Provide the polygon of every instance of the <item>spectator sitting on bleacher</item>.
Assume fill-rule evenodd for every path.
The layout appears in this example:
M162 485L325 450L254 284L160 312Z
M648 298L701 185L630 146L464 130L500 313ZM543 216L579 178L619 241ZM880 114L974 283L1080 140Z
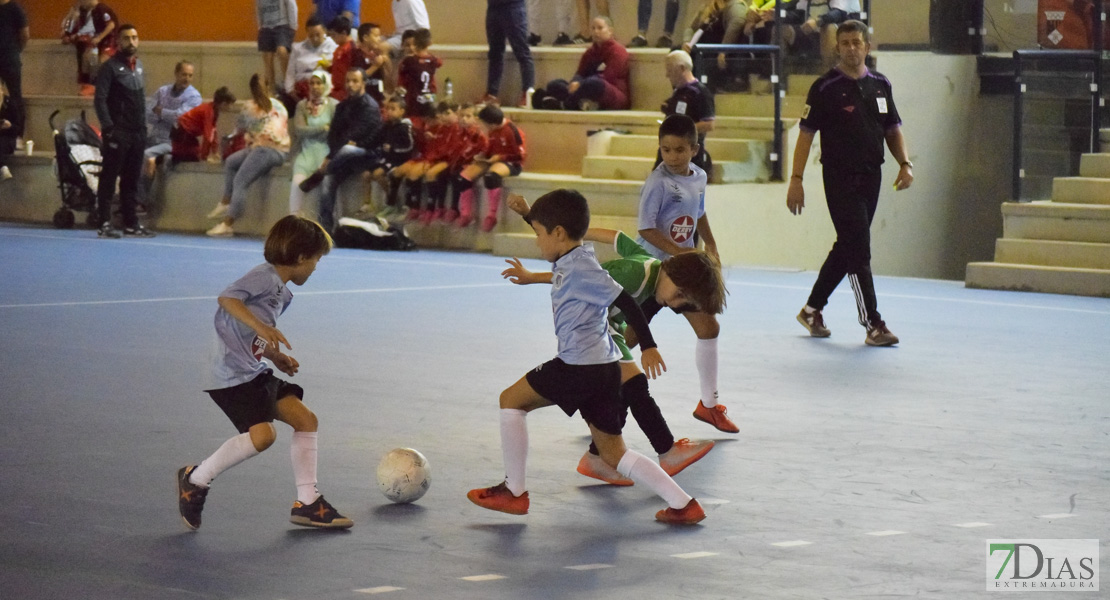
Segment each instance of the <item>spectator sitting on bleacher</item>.
M329 152L328 140L330 127L339 101L328 94L333 88L331 76L327 71L321 69L314 72L310 78L309 97L299 102L293 117L292 130L296 147L296 157L293 162L292 185L290 191L290 214L311 218L304 210L305 192L301 190L300 184L318 171L323 164Z
M442 66L442 60L427 51L431 43L431 32L427 29L419 29L414 32L413 41L415 54L403 58L398 68L398 86L404 90L407 109L407 116L423 118L433 116L437 90L435 75L438 68Z
M349 177L370 170L378 151L378 137L381 126L381 113L377 102L365 92L365 74L361 69L353 68L346 75L347 98L337 105L332 123L328 132L328 143L329 151L321 167L300 188L307 192L322 181L323 186L319 204L319 223L329 232L334 231L336 204L339 185Z
M684 33L684 38L683 50L690 52L693 45L697 43L706 44L737 44L746 42L743 38L747 15L749 11L748 5L742 0L706 0L705 4L697 13Z
M859 0L827 0L827 11L822 14L814 15L811 7L806 20L799 28L801 34L815 38L812 45L819 45L821 58L825 68L830 68L837 62L837 48L836 33L840 24L850 19L859 19L862 10ZM788 35L792 38L797 37L789 32L792 28L783 30L785 42ZM799 5L804 10L806 2L800 0ZM791 39L788 45L794 45Z
M351 22L346 16L337 16L328 23L327 31L329 36L335 42L337 47L333 53L332 59L328 69L334 84L330 94L332 98L340 101L346 98L345 82L345 76L352 66L356 44L351 38Z
M329 66L337 46L335 42L327 36L323 23L314 17L310 17L306 23L305 28L307 36L305 40L295 43L285 75L284 84L284 92L296 100L300 100L308 97L309 78L317 68Z
M374 23L362 23L358 29L358 42L351 59L351 67L357 67L363 69L367 75L366 93L370 94L381 106L385 102L385 93L392 92L393 85L392 68L392 62L387 54L383 54L380 49L382 41L380 26Z
M370 170L372 179L386 192L386 205L378 215L383 218L395 215L398 211L398 192L402 179L390 176L394 169L406 163L412 156L415 146L412 122L404 116L406 108L403 98L393 94L386 99L383 106L383 124L379 136L381 142L379 154ZM361 211L368 214L373 208L368 201Z
M174 73L175 79L174 83L162 86L151 96L147 100L147 115L148 133L144 157L143 180L141 188L140 206L146 206L151 184L156 172L157 163L164 157L172 153L172 145L171 134L180 117L203 102L201 95L191 84L194 74L194 65L187 61L181 61L175 66Z
M662 104L661 110L666 116L681 114L688 116L694 121L698 136L698 151L692 158L693 163L704 170L711 178L712 174L712 160L706 149L705 140L706 134L714 128L715 118L715 105L713 93L692 74L693 63L690 54L681 50L676 50L667 55L665 62L666 75L674 90L670 98ZM657 151L656 168L662 160L661 152Z
M263 60L265 81L275 83L279 74L283 77L287 70L298 21L298 9L296 0L256 0L256 15L259 29L257 39L257 46Z
M216 90L212 101L199 105L178 118L176 126L171 132L172 158L175 162L190 162L205 161L217 163L220 161L220 147L217 126L220 113L232 109L237 99L226 86Z
M536 91L533 96L533 107L554 110L564 109L573 110L624 110L630 108L629 85L629 59L627 49L613 38L612 21L607 17L596 17L592 23L593 43L582 56L576 73L570 82L560 79L549 82L546 89Z
M117 49L117 37L114 32L118 26L118 20L113 10L97 0L78 0L63 22L62 43L74 44L77 60L77 78L81 96L91 96L95 93L94 82L96 71L102 64L114 55Z
M15 152L16 140L24 124L24 118L20 104L9 95L7 86L4 80L0 79L0 182L13 178L8 163L9 157Z
M225 237L233 235L233 222L244 213L247 193L251 184L266 175L270 170L283 164L290 149L290 138L288 132L288 114L281 102L268 96L262 75L256 74L249 80L252 100L247 102L242 115L250 124L246 134L247 147L229 156L225 163L225 191L220 203L209 213L208 218L222 218L221 222L207 231L207 235L215 237Z
M497 225L504 178L517 176L521 173L526 154L524 133L504 115L499 106L490 104L485 106L478 114L479 125L487 137L487 145L483 154L478 156L469 164L463 167L460 174L453 183L460 191L459 211L460 215L456 222L456 227L468 227L473 221L477 208L474 195L473 183L480 176L488 195L487 215L482 222L481 230L488 233Z
M744 30L744 34L750 37L753 44L768 44L771 40L771 32L776 20L777 0L750 0ZM783 3L782 9L788 12L788 21L792 9L789 5L797 3L791 0Z
M401 54L403 43L403 35L408 31L414 31L420 29L430 29L430 22L424 0L391 0L392 14L395 28L392 35L382 42L381 52L387 56L399 58Z

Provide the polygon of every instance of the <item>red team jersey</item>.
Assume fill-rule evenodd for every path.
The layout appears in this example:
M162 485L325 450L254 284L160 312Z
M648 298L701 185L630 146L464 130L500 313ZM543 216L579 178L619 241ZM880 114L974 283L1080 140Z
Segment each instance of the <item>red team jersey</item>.
M330 93L330 96L341 101L347 98L347 94L345 80L347 73L353 65L354 52L357 50L357 46L351 41L346 44L339 47L334 51L331 66L329 70L332 78L333 88Z
M506 118L500 126L491 130L488 135L488 141L485 154L489 157L500 156L501 161L507 163L523 163L526 155L524 134L517 126Z
M473 161L476 157L484 152L488 144L488 139L478 126L473 126L464 129L460 126L458 151L452 157L452 168L457 169Z
M401 61L398 72L398 83L405 91L406 104L409 114L424 114L434 101L434 97L437 92L435 77L436 70L442 66L442 60L429 54L425 56L408 56Z

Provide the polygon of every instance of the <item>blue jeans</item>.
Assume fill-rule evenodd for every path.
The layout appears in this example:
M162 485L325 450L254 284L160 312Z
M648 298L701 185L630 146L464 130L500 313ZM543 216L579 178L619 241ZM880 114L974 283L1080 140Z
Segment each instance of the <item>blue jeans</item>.
M225 195L231 198L228 216L237 219L244 213L247 194L251 184L267 174L270 170L283 164L286 156L281 152L268 147L257 146L244 149L234 153L227 158L225 164Z
M321 188L319 203L319 222L322 227L329 232L333 232L335 227L335 216L336 200L340 184L349 177L370 169L376 157L376 153L360 147L351 145L345 145L334 154L329 161Z
M502 77L506 39L511 46L512 51L518 62L521 70L522 89L526 90L535 86L535 68L527 40L529 33L526 5L522 0L504 8L499 6L497 12L487 7L486 22L486 33L489 46L488 57L487 93L496 96L499 90Z
M669 36L674 33L678 16L680 5L678 0L666 0L664 20L664 33ZM637 12L638 30L645 32L648 30L652 13L652 8L653 0L639 0Z

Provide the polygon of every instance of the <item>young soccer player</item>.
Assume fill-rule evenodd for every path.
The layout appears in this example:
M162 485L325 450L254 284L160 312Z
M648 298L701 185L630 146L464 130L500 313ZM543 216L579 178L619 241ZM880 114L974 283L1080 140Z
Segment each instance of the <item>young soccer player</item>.
M467 227L473 222L475 209L473 182L481 175L488 196L487 215L481 225L482 232L490 232L496 226L504 178L520 175L526 154L524 133L511 121L505 117L499 106L488 103L478 114L479 124L488 139L484 156L479 156L462 170L454 183L460 191L459 216L456 222L457 227Z
M426 226L443 217L447 180L445 176L454 156L459 152L462 139L462 130L459 123L458 104L452 101L446 100L438 103L436 110L436 126L434 130L429 128L425 146L422 181L428 197L427 206L415 216L409 218L418 218ZM410 185L414 184L410 178Z
M651 338L647 323L634 299L601 268L591 247L582 244L589 225L589 210L586 200L577 191L561 189L546 194L536 201L527 218L537 236L536 242L543 257L553 263L551 294L559 356L537 367L500 394L501 441L507 479L497 486L470 490L467 498L483 508L520 515L527 514L530 502L525 483L528 442L526 414L535 409L556 405L569 415L580 411L605 462L630 479L647 486L670 505L656 514L656 519L665 523L694 524L705 518L704 509L657 464L638 452L627 449L621 436L625 411L620 396L620 353L608 332L607 313L611 305L620 309L641 338L643 368L652 379L666 370L662 358Z
M420 220L424 213L421 204L424 188L424 177L430 167L439 162L449 150L449 138L453 124L457 122L457 105L444 101L436 105L434 119L414 131L414 138L418 140L416 144L418 151L405 162L393 170L391 177L406 182L406 220Z
M460 134L456 150L452 156L451 164L448 171L440 175L441 179L456 181L464 168L484 152L488 144L488 139L478 123L476 108L472 103L462 103L459 110L459 118ZM459 216L459 201L462 190L460 185L452 185L451 201L444 212L442 218L443 222L450 224L455 223ZM446 186L447 181L442 181L441 185Z
M659 129L659 141L662 163L651 172L641 191L639 214L639 243L656 258L662 259L694 250L697 236L704 240L706 252L719 262L719 257L704 205L704 197L707 180L705 171L690 162L699 151L696 126L691 118L681 113L666 117ZM739 428L728 418L726 408L718 402L717 376L718 370L717 340L720 327L715 315L699 311L683 313L697 335L695 362L699 377L701 398L693 416L727 433L737 433ZM645 313L653 315L661 308L657 305L645 309ZM635 338L629 338L630 345L635 345Z
M211 483L219 474L270 447L277 437L272 421L276 419L293 427L291 454L297 496L289 520L296 525L330 528L350 528L354 523L336 511L317 490L317 416L302 403L304 389L274 376L271 366L260 359L269 359L273 367L292 377L299 371L299 361L280 351L280 343L292 349L282 332L276 328L276 320L290 304L293 296L286 284L303 285L313 273L321 257L329 252L332 242L325 230L313 221L290 215L281 219L271 228L264 246L265 263L254 268L220 294L215 320L218 348L212 373L214 382L207 392L228 417L239 432L199 465L182 467L177 474L180 514L186 525L194 530L201 526L201 515Z
M382 42L381 27L375 23L362 23L358 28L358 37L357 46L352 55L351 66L362 68L367 74L366 92L381 104L385 102L385 94L393 92L392 64L388 55L380 52L380 47Z
M675 311L699 310L717 315L723 310L726 292L719 264L702 251L686 253L660 261L648 253L630 237L619 231L590 228L583 240L612 245L621 257L601 265L641 306L650 299ZM658 454L660 466L672 477L707 454L714 445L713 441L692 441L686 438L676 441L649 390L647 378L636 365L624 336L627 325L623 313L609 315L610 332L621 354L622 399ZM616 485L632 485L631 481L614 470L601 460L595 444L581 459L577 469L579 473ZM518 259L507 261L513 266L503 272L503 276L518 284L551 283L551 273L535 273L525 269ZM510 209L523 216L528 214L528 204L520 195L509 195L507 203Z
M405 96L408 109L408 116L427 116L433 113L437 90L435 75L437 69L442 66L442 60L430 53L428 49L431 44L431 32L427 29L422 28L416 30L412 37L415 53L402 59L398 68L398 85L405 90Z
M411 121L404 117L405 104L403 99L395 95L386 99L383 108L383 124L380 134L381 150L371 171L372 179L379 184L386 193L387 205L379 216L384 218L394 213L397 209L397 196L401 180L390 176L391 172L397 167L405 163L411 158L414 148L413 130ZM369 212L369 208L365 207L365 212Z

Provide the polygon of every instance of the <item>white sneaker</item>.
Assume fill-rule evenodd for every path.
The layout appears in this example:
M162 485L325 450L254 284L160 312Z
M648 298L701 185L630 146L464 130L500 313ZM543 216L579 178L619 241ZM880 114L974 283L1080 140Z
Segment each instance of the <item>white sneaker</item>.
M215 226L208 230L206 234L211 237L230 237L234 235L233 228L222 221Z
M0 167L0 181L4 181L14 178L8 166Z
M226 217L229 212L230 204L218 203L214 209L208 213L207 218L212 219L221 219L224 217Z

